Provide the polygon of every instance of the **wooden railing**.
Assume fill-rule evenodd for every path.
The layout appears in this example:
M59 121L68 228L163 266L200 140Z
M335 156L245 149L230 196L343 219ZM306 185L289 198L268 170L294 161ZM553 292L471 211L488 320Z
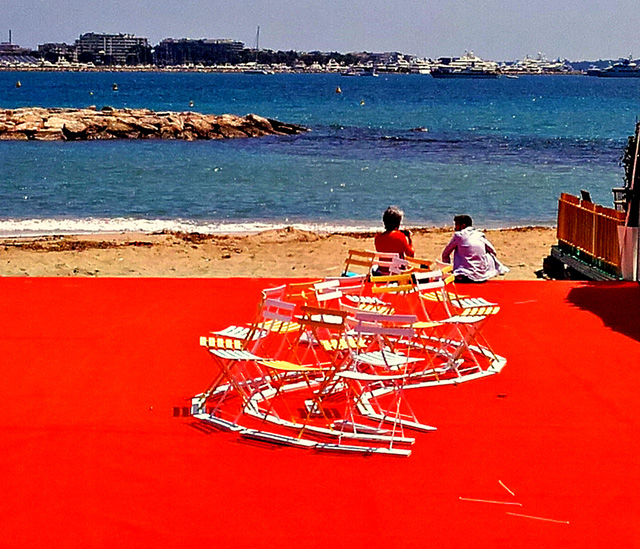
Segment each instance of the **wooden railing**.
M619 269L620 265L620 256L618 240L618 226L624 224L625 218L625 213L614 209L605 207L581 200L577 197L563 193L559 200L558 212L557 235L559 242L574 248L593 259Z

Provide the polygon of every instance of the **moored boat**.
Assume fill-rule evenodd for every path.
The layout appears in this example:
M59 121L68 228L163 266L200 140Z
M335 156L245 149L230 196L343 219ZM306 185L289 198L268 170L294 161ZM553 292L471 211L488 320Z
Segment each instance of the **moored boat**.
M603 69L591 68L587 70L587 75L591 76L606 77L640 77L640 66L629 58L615 63Z
M366 66L362 67L363 66L355 66L341 72L341 76L365 76L378 77L378 74L375 68Z
M438 67L431 70L431 75L435 78L466 78L489 79L499 78L500 74L497 70L490 70L474 67L468 67L463 69L443 67Z
M435 78L471 78L486 79L497 78L500 74L498 64L491 61L485 61L473 54L473 52L467 52L460 58L442 57L438 59L436 66L431 69L431 75Z

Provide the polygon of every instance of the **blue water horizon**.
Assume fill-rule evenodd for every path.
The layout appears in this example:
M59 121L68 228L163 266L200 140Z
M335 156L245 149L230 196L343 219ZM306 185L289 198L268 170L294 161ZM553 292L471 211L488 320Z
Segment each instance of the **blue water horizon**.
M83 108L89 105L212 113L256 114L306 126L310 131L298 136L271 136L262 138L186 142L155 140L68 142L0 142L1 191L0 234L177 228L209 232L293 225L320 230L378 228L382 211L391 203L404 208L408 226L445 226L456 213L469 213L479 225L489 228L555 224L559 193L589 190L595 202L612 205L611 188L623 185L620 160L640 109L640 82L633 79L600 79L581 76L524 76L517 79L473 80L437 80L427 75L387 75L376 78L346 78L333 74L258 75L202 73L94 73L0 72L0 108L41 107Z

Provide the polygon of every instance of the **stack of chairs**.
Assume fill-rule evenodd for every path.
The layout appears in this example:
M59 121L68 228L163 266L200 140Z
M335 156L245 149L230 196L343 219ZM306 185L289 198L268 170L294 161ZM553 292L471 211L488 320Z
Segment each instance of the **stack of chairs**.
M498 305L481 299L459 296L450 269L421 259L405 260L391 254L349 250L343 276L265 288L253 322L244 326L232 326L199 338L214 363L214 379L206 390L192 397L192 415L198 419L248 438L309 449L408 456L415 441L412 431L433 432L435 428L418 420L406 395L410 389L466 382L500 372L507 361L493 352L483 333L486 322L499 311Z

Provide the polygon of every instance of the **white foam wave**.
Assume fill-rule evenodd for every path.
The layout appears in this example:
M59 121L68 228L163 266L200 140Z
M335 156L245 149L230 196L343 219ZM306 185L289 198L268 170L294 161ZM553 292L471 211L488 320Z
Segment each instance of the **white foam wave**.
M99 218L73 219L40 218L36 219L0 219L0 237L15 237L61 235L71 235L130 232L152 233L165 231L210 234L245 234L290 227L302 230L331 233L344 231L363 232L374 230L374 226L306 223L270 222L200 222L179 219L169 220L163 219Z

